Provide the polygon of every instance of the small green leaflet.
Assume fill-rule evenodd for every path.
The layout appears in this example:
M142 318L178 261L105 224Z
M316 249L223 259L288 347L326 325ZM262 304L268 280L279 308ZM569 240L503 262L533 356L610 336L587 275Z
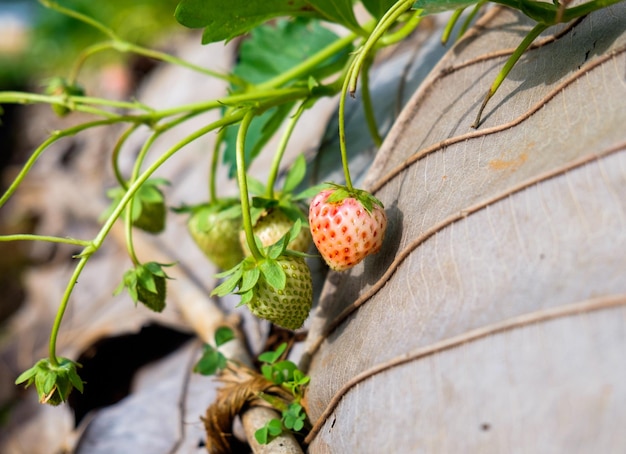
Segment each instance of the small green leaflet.
M230 341L231 340L235 339L235 334L231 328L226 326L220 326L216 331L214 336L215 342L218 347Z
M414 9L422 9L425 14L433 14L453 10L462 9L474 4L478 3L478 0L417 0L412 7Z

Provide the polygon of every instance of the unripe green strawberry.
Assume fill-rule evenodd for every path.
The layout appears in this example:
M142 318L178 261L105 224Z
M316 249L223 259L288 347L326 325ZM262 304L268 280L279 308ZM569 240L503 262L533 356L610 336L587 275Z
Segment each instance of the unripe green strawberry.
M124 273L123 280L114 293L115 295L120 293L125 287L135 303L140 302L150 309L156 312L161 312L165 308L166 292L166 280L168 277L163 270L163 266L172 266L172 264L162 264L154 262L150 262L143 264L139 264Z
M287 275L284 289L278 290L268 283L262 275L254 286L252 299L246 303L253 314L284 328L294 330L300 328L308 316L311 308L313 295L311 273L303 257L292 256L280 256L277 261Z
M134 203L139 203L141 208L140 215L132 221L134 226L147 232L155 234L163 231L165 227L166 213L166 208L162 192L157 188L153 186L152 190L159 193L161 197L161 200L148 200L142 199Z
M351 268L363 260L367 255L377 253L381 248L387 224L387 219L381 202L365 191L335 186L333 188L324 190L314 197L310 205L309 214L309 223L314 243L322 256L332 270L341 271Z
M253 232L261 241L264 248L275 243L287 233L294 225L294 221L287 216L287 214L279 208L274 207L269 209L266 213L259 218L253 227ZM287 249L306 253L310 247L312 241L309 229L303 228L296 237L289 242ZM245 232L241 230L240 235L241 246L246 256L250 255L250 251L247 244Z
M202 205L194 209L189 219L187 226L192 237L205 256L222 269L227 270L238 264L244 258L239 239L239 232L241 228L241 212L238 200L233 199L218 203Z
M162 312L165 307L166 291L166 282L164 276L153 275L154 282L156 289L156 293L149 290L141 285L137 285L137 299L147 307L155 312Z

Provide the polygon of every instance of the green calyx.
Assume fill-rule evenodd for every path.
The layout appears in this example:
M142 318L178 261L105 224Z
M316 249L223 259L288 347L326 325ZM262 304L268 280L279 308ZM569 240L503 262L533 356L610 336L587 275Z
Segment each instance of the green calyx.
M135 303L140 302L154 312L161 312L165 308L166 290L166 280L170 277L163 271L162 267L167 266L171 266L174 264L161 264L154 262L150 262L136 266L134 269L129 270L124 274L123 281L115 291L114 294L119 294L125 287Z
M75 388L82 393L83 391L83 383L76 371L76 367L81 367L80 364L66 358L57 358L58 365L53 365L49 359L41 359L32 367L24 372L16 379L15 384L17 385L25 383L25 387L35 384L39 398L39 402L56 406L68 400L70 392Z
M286 284L286 276L284 271L277 261L282 255L306 256L306 254L286 250L291 238L297 237L301 228L301 223L298 219L289 231L277 242L264 249L259 243L263 255L262 259L256 259L252 256L247 257L234 267L222 273L217 274L216 278L227 278L224 282L214 289L211 295L223 297L230 293L236 293L242 295L241 304L245 304L251 300L256 285L262 275L266 282L275 289L282 290Z
M382 202L370 193L364 190L354 188L350 189L345 186L332 183L327 184L335 191L326 199L326 203L338 204L349 198L353 198L360 202L367 212L371 215L373 209L378 208L383 209L384 207Z

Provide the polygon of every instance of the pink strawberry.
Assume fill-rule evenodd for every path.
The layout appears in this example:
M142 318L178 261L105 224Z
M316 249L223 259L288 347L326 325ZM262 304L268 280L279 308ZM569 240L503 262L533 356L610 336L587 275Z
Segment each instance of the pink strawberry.
M382 203L366 191L347 188L333 184L333 188L324 190L317 194L311 202L309 212L309 223L314 243L322 256L331 269L341 271L351 268L363 260L367 255L377 253L381 248L387 224L387 218Z

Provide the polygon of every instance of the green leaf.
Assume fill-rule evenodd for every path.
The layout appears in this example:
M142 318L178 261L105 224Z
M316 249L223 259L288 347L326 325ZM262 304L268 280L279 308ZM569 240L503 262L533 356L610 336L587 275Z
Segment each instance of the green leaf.
M299 155L294 162L286 176L285 181L283 187L283 192L288 193L292 192L302 181L306 173L306 161L303 155Z
M281 384L287 381L291 381L294 375L294 371L297 370L297 366L292 361L285 360L274 363L273 368L274 368L273 377L272 381L277 384Z
M396 2L396 0L361 0L366 9L376 18L381 18Z
M270 435L275 436L276 436L280 435L283 431L282 423L279 419L273 418L267 424L268 430Z
M241 294L241 300L237 307L248 304L253 298L254 296L254 289L251 289Z
M269 430L267 426L268 425L265 425L255 431L254 436L256 440L260 445L264 445L269 443Z
M215 342L218 347L234 339L235 335L233 331L230 327L224 326L220 326L216 331L214 337Z
M80 393L83 393L83 386L84 384L82 380L75 370L76 369L72 369L68 371L68 377L73 387L77 389Z
M243 273L242 267L237 267L227 280L222 283L211 292L211 297L216 295L221 297L225 296L233 291L238 285L242 277Z
M412 7L414 9L420 9L424 10L424 14L433 14L453 10L462 9L474 4L478 3L479 0L417 0Z
M352 0L310 0L311 5L328 20L341 24L354 31L360 31L361 28L354 14Z
M261 367L261 372L264 377L269 381L272 382L273 368L271 364L262 364ZM272 352L266 352L269 353L274 353Z
M15 384L18 385L26 381L28 381L28 382L25 386L27 387L31 385L38 370L37 366L36 365L23 372L19 375L15 381Z
M203 354L194 367L193 371L202 375L208 376L213 375L219 370L221 370L226 367L227 361L223 354L218 351L209 345L205 343Z
M251 194L257 196L261 196L265 195L266 190L265 186L262 182L257 179L253 178L255 177L248 176L247 179L248 185L248 189Z
M272 287L278 290L284 289L286 284L286 276L285 272L281 266L276 260L270 259L263 259L259 264L259 268L265 279L268 284Z
M203 44L231 39L249 31L256 26L273 18L284 16L312 15L307 0L266 0L262 1L232 0L225 2L221 0L182 0L178 5L175 11L175 17L181 24L190 28L205 28L202 39Z
M157 289L155 280L154 275L145 268L140 265L137 269L138 285L152 293L157 293Z
M257 283L261 273L262 272L256 267L252 269L244 271L239 289L239 292L242 293L246 292L254 287Z
M287 343L283 342L279 346L275 351L269 351L261 353L258 357L259 361L266 363L271 364L275 363L283 354L287 348Z

